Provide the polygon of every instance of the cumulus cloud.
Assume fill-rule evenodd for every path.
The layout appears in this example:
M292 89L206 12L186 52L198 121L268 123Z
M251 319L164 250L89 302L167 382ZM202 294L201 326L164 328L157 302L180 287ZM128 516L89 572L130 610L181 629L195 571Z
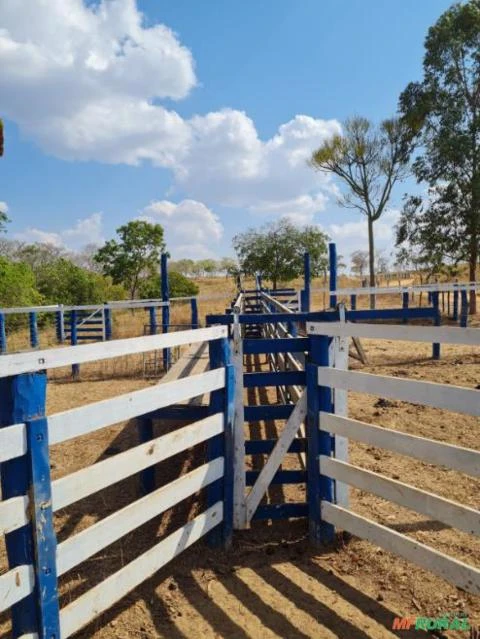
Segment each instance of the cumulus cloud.
M281 125L270 139L262 140L248 114L234 109L225 109L184 119L170 106L159 103L163 99L178 100L187 97L197 83L193 56L171 29L161 24L147 25L134 0L21 0L3 0L0 4L0 90L3 114L19 124L23 131L46 151L64 159L136 164L145 161L172 170L176 187L190 197L207 203L246 208L254 214L283 215L309 220L325 207L325 193L332 190L333 184L329 178L310 169L306 162L312 151L327 138L340 130L339 122L298 115Z
M210 257L217 257L217 245L223 234L223 227L218 217L203 203L195 200L187 199L177 203L165 200L152 202L141 211L141 218L154 223L160 223L165 231L165 237L168 249L174 259L185 258L193 258L198 259Z
M352 252L356 250L368 250L368 231L367 220L365 216L359 216L356 221L349 221L342 224L330 224L326 230L331 237L333 241L337 242L343 254L347 257ZM396 209L390 209L383 214L374 224L374 229L375 245L377 250L383 250L388 253L394 250L395 240L395 228L400 216L400 211Z
M5 213L5 214L8 213L9 208L6 202L4 201L0 201L0 212Z
M102 213L95 213L85 218L78 219L73 227L62 230L58 232L49 231L33 227L29 227L22 231L14 234L15 239L30 243L38 242L50 244L54 246L77 250L88 244L94 244L99 245L105 242L102 232Z

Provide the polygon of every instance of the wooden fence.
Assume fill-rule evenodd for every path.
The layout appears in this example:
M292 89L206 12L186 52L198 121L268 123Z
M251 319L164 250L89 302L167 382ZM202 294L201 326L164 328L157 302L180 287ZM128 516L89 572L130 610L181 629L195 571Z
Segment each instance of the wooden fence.
M311 342L312 363L307 364L307 384L311 421L316 435L308 455L313 455L320 471L320 482L314 482L315 500L309 504L311 509L310 518L313 523L313 538L331 540L335 527L346 530L439 575L467 592L480 595L480 570L389 528L364 517L335 502L333 487L338 481L371 493L452 527L474 535L480 535L480 511L407 484L358 467L336 457L332 444L332 435L341 436L474 476L480 477L480 451L473 450L369 424L343 416L332 414L331 397L333 388L371 394L480 417L480 393L477 389L370 374L357 371L335 370L328 365L328 345L331 338L359 337L376 339L401 340L480 346L480 329L385 326L342 323L308 323L307 329Z
M0 612L11 609L13 638L65 639L86 625L201 537L209 533L213 541L229 544L233 523L232 437L234 402L234 373L230 363L226 328L215 327L147 337L9 355L0 358L0 463L3 499L0 503L0 533L5 535L10 570L0 576ZM201 342L209 342L211 369L206 372L45 417L46 369L175 346ZM50 476L49 447L125 420L148 415L171 404L210 393L209 416L53 481ZM58 578L101 550L207 486L207 507L203 512L103 581L60 609L58 590ZM207 441L208 461L194 470L155 490L57 544L53 513L194 446Z

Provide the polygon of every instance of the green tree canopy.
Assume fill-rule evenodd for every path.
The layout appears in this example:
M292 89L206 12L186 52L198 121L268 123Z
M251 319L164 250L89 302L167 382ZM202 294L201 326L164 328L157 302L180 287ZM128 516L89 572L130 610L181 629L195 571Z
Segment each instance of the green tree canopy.
M199 288L193 281L182 274L172 270L168 270L168 277L169 293L171 298L194 296L198 294ZM160 296L160 279L158 275L152 275L142 280L139 286L139 294L142 299L158 299Z
M36 288L34 274L30 266L24 263L12 262L3 257L0 257L0 306L4 307L23 306L30 306L40 304L44 301L41 295Z
M119 239L109 240L103 247L99 249L94 258L96 262L102 266L104 274L112 277L114 283L123 285L129 290L131 299L135 297L142 277L157 272L161 253L165 248L163 227L158 224L154 224L141 220L133 220L115 230Z
M375 287L375 263L374 224L386 209L391 196L392 190L396 183L407 175L409 158L412 150L412 134L405 122L397 118L385 119L377 128L367 118L355 117L346 121L343 126L344 133L334 136L313 153L310 163L315 169L336 175L340 179L344 189L338 203L343 207L357 210L366 216L368 228L370 285ZM373 308L374 302L373 296L371 302Z
M303 257L305 252L310 252L312 276L319 276L324 270L328 262L327 253L327 236L315 226L306 226L300 229L287 219L283 217L280 221L267 224L257 229L252 229L237 235L233 239L233 245L238 257L241 270L247 275L261 274L265 278L271 281L274 289L281 282L287 282L301 275L303 271Z
M447 10L429 30L425 43L422 82L411 82L400 96L400 108L404 121L416 131L419 150L413 169L418 182L426 183L430 188L426 196L413 196L407 200L398 228L397 244L407 243L413 245L432 262L439 260L468 261L470 281L475 281L480 242L480 0L471 0L462 4L457 3ZM470 313L476 312L476 296L473 290L470 297Z

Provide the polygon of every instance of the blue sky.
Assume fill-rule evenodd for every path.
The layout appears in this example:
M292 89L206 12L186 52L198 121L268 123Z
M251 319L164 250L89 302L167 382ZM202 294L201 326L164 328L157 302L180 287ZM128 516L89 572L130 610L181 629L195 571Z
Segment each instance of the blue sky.
M298 223L319 223L337 242L339 252L347 256L355 248L366 248L365 224L359 215L335 206L335 184L307 169L305 161L311 150L339 128L342 120L357 113L377 121L394 113L399 93L410 80L420 79L425 31L451 3L443 0L212 0L201 2L194 0L112 0L99 3L76 0L52 0L44 5L36 0L3 0L0 6L0 113L6 124L5 156L0 163L0 200L6 204L12 221L7 236L28 241L43 240L78 250L88 242L100 243L113 235L117 226L138 216L164 224L171 257L198 257L230 255L232 234L287 214ZM377 224L378 246L388 253L392 250L392 227L402 194L411 184L397 188L390 213Z

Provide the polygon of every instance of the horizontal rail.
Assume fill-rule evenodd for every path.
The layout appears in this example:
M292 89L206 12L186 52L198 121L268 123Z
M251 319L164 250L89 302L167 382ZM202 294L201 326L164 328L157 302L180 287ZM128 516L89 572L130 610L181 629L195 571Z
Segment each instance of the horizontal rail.
M321 430L385 449L426 462L447 467L460 472L474 476L480 477L480 451L473 450L402 432L365 423L357 420L328 413L320 412L320 424Z
M480 535L480 511L460 504L429 492L365 469L359 468L343 461L320 455L320 470L321 474L363 490L370 492L382 498L446 524L452 527L471 534Z
M65 607L60 614L61 638L65 639L80 629L100 614L109 608L191 545L220 523L223 518L223 502L218 502L207 510L135 559L121 569Z
M290 337L282 338L277 338L243 339L243 354L248 354L290 353L291 352L302 353L310 349L310 339L305 337L294 338Z
M29 514L28 510L29 506L29 498L25 495L21 495L0 502L0 534L8 533L27 524L29 520Z
M143 309L153 307L160 307L167 306L171 303L167 301L145 300L134 300L132 301L126 301L108 302L104 304L70 305L53 305L22 307L18 307L0 308L0 313L5 315L12 314L20 314L33 312L40 313L49 313L62 311L66 313L73 310L78 311L99 311L103 309L134 309L138 308Z
M52 505L55 512L88 496L179 453L223 432L223 413L218 413L209 417L154 439L66 476L52 482Z
M434 549L391 529L331 503L321 501L321 515L323 520L360 538L365 539L421 567L434 573L452 583L459 588L478 596L480 592L480 570L461 561L446 555Z
M0 613L10 608L33 592L35 581L33 566L27 565L20 565L4 574L0 575Z
M260 372L244 373L244 388L274 386L305 385L305 371L281 371L279 372Z
M196 375L168 382L158 384L154 386L58 413L48 417L49 435L49 441L51 445L56 444L141 415L147 414L167 406L223 388L225 381L225 369L220 368Z
M480 394L478 390L438 383L383 376L355 371L346 371L333 369L326 367L318 367L318 381L320 386L327 386L401 400L474 416L480 416Z
M450 344L480 346L480 329L476 328L443 327L401 326L379 325L335 322L335 323L325 322L321 323L307 323L307 334L344 337L353 336L363 338L410 341L415 342L432 342Z
M0 463L25 455L27 451L25 424L16 424L14 425L0 428Z
M106 547L175 505L223 476L224 472L224 459L220 457L196 469L149 494L107 517L63 542L57 548L57 572L59 576L65 573Z
M460 291L465 290L469 291L474 290L480 290L480 282L471 282L463 283L451 282L449 283L438 283L419 285L398 286L392 287L353 287L338 289L334 291L330 291L326 288L322 288L316 287L311 289L312 292L323 292L338 296L357 294L358 295L368 295L401 294L404 292L414 293L431 292L439 292Z
M219 339L227 336L227 328L215 326L210 328L196 329L156 335L116 340L100 343L49 349L4 355L0 357L0 377L16 375L23 373L84 363L140 353L183 345Z

